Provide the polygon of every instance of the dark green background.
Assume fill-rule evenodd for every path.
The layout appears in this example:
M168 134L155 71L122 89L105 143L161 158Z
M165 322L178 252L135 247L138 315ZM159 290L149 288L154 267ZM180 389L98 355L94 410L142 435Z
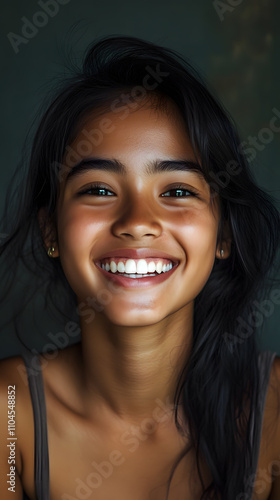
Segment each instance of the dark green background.
M225 7L222 21L212 0L167 0L117 1L71 0L65 5L60 5L59 12L53 17L49 17L46 25L38 29L38 33L25 44L18 45L19 53L15 53L6 35L11 32L22 35L23 16L30 21L43 8L35 1L14 0L1 5L1 45L2 49L1 68L1 112L2 132L0 181L1 211L5 193L12 173L19 161L22 147L26 133L32 122L36 110L55 79L62 72L66 49L72 44L78 62L87 44L97 37L112 34L124 34L138 36L174 49L186 56L207 79L212 89L232 115L239 129L243 141L248 141L248 136L257 136L263 128L268 127L275 107L280 113L279 74L279 39L278 12L275 0L228 0L220 3L220 8ZM255 161L251 165L258 182L280 201L280 172L279 168L280 136L280 131L260 150L256 151ZM25 310L26 333L29 343L39 350L45 343L44 334L59 331L60 325L53 323L42 316L40 297L32 309ZM261 347L276 350L280 355L280 305L264 320L261 335ZM19 352L19 346L12 327L8 326L1 331L1 358ZM34 310L40 320L30 328L30 318Z

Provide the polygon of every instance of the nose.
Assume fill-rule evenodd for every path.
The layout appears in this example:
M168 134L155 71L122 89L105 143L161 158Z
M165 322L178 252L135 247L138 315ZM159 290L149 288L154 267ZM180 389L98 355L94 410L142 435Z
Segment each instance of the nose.
M134 196L132 200L127 200L120 214L113 224L112 229L113 234L118 237L124 239L139 240L156 238L160 236L162 232L162 227L155 213L155 211L143 197Z

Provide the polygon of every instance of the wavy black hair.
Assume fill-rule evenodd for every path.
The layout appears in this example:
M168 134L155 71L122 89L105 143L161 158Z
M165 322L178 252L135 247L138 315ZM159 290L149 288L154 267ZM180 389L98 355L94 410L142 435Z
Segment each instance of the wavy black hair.
M50 259L46 254L37 212L44 206L51 221L56 222L56 202L59 189L59 176L63 172L65 155L83 120L90 113L101 113L110 109L122 114L145 99L154 97L158 106L163 105L166 98L171 99L177 106L187 127L189 137L213 196L218 196L220 207L219 239L226 222L231 231L231 255L225 259L216 259L209 279L195 300L194 315L193 346L190 356L179 378L175 398L175 421L179 431L189 435L189 444L181 458L191 449L195 449L197 465L203 491L201 499L212 498L235 500L239 494L251 491L247 481L253 466L254 420L256 413L259 385L258 350L253 316L254 310L253 301L262 297L272 279L271 271L279 248L280 234L280 218L273 199L258 186L251 172L234 125L222 106L211 94L202 79L188 62L174 51L134 37L122 36L110 36L98 40L88 49L81 69L74 68L72 75L59 84L54 97L41 118L34 139L27 173L21 165L16 175L23 171L22 178L17 184L13 179L14 190L8 193L1 231L10 233L0 245L0 252L8 274L4 280L10 290L16 272L17 262L22 262L37 278L40 286L45 286L45 306L53 304L59 313L69 318L76 309L76 297L65 277L59 259ZM201 471L201 456L205 461L211 473L212 482L208 486L203 483ZM178 421L177 408L181 400L188 428ZM122 92L129 92L130 102L122 108L117 101ZM240 328L240 317L246 324L250 315L251 319L248 336ZM172 477L179 460L174 466L168 482L167 499Z

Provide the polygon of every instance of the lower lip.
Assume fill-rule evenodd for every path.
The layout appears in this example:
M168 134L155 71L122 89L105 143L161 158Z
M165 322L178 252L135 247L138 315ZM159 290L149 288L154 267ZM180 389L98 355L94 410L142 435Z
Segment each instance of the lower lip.
M118 285L127 288L137 288L146 287L154 285L161 283L166 280L171 276L178 266L177 263L172 269L164 273L161 273L155 276L139 278L130 278L123 276L119 274L116 274L109 272L98 266L97 267L102 274L108 279L112 281Z

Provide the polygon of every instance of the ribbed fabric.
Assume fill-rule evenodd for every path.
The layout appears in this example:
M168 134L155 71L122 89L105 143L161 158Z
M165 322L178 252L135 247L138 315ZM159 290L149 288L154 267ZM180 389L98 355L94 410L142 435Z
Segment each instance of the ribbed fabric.
M23 358L26 366L31 397L33 409L34 423L35 457L34 455L34 477L37 500L49 500L49 460L48 445L47 422L46 410L43 379L41 369L39 357L26 350L21 355ZM24 500L28 500L27 496L24 492Z
M49 491L49 461L48 446L47 423L46 410L43 379L38 355L25 351L22 355L27 369L30 392L33 407L34 423L35 456L34 467L34 476L37 500L50 500ZM258 361L260 372L260 390L256 418L253 419L254 425L251 429L251 437L255 434L255 442L253 443L254 451L254 463L249 475L247 472L246 476L252 478L252 474L256 473L259 455L261 439L264 410L271 369L276 354L269 351L260 352ZM246 490L247 498L251 498L253 492L252 479ZM29 500L25 492L22 500Z

